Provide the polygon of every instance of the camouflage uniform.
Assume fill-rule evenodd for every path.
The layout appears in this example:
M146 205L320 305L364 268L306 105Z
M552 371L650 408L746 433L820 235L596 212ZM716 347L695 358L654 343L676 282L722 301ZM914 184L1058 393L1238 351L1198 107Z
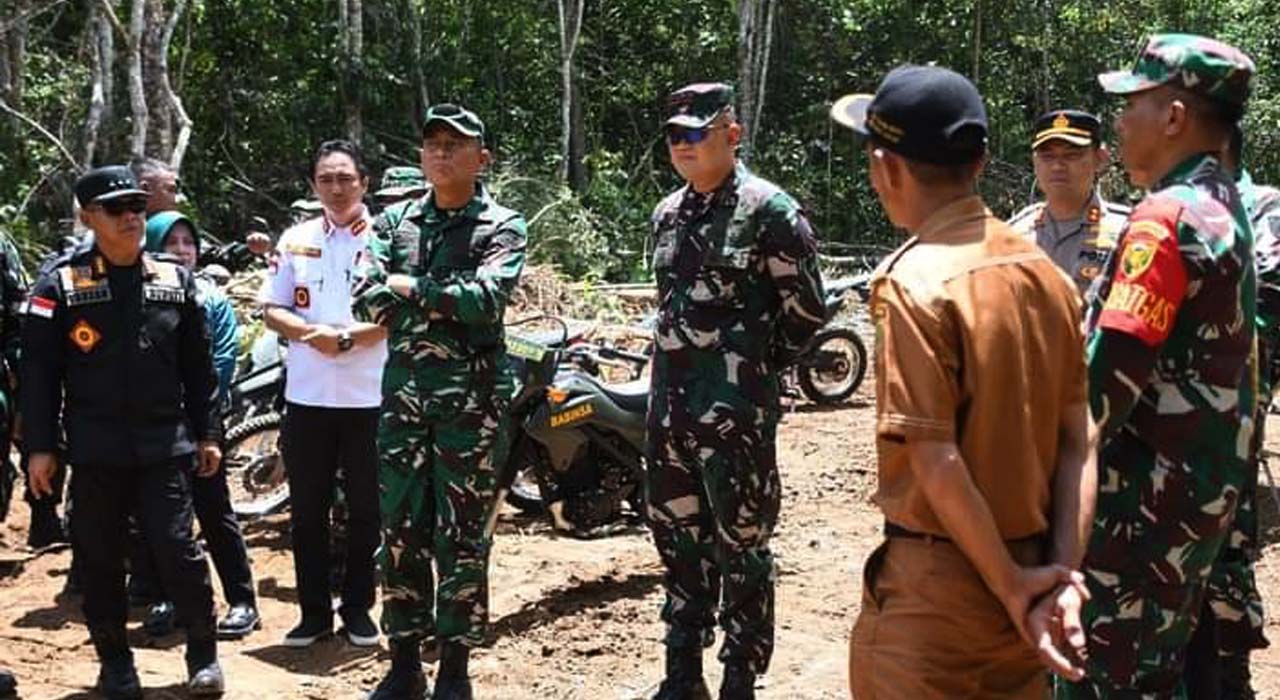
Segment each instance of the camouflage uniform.
M378 433L383 543L378 555L383 579L382 631L392 640L435 637L476 647L484 641L488 612L487 567L491 541L486 526L495 506L495 470L505 449L512 374L502 345L504 308L523 268L526 234L523 216L494 202L480 185L467 207L452 213L438 210L431 194L410 204L398 223L383 215L376 221L370 247L369 286L358 294L353 310L358 318L388 327L390 354L383 380L383 411ZM389 274L408 274L418 279L413 299L402 298L384 284ZM433 585L432 558L438 573L438 586Z
M824 323L823 295L813 233L798 203L775 185L751 174L739 163L730 178L716 191L701 194L687 186L666 197L654 210L654 269L660 295L647 429L649 522L666 571L662 618L668 625L668 646L711 645L715 611L723 593L720 623L727 633L720 660L746 663L755 674L767 669L773 646L775 567L768 543L779 512L780 489L775 450L776 426L780 416L778 372Z
M1059 698L1181 698L1181 680L1187 645L1196 626L1211 569L1228 534L1247 475L1254 401L1249 360L1254 340L1255 276L1249 223L1233 182L1212 154L1196 154L1167 173L1136 208L1099 283L1087 317L1091 402L1102 433L1097 513L1083 568L1092 597L1083 610L1089 645L1086 680L1059 686ZM1242 107L1253 63L1237 50L1211 40L1184 35L1157 35L1147 44L1134 71L1099 76L1109 92L1130 93L1171 82Z
M1269 645L1264 635L1264 617L1263 604L1256 585L1254 565L1259 556L1258 535L1258 519L1256 507L1260 452L1272 386L1268 367L1276 349L1276 334L1280 321L1280 189L1255 186L1248 173L1244 172L1236 182L1244 208L1249 216L1254 233L1255 259L1259 292L1256 320L1258 355L1258 397L1254 433L1249 461L1252 466L1244 481L1231 531L1209 581L1208 596L1217 622L1220 654L1224 656L1240 655Z
M1104 266L1130 213L1128 207L1103 200L1099 195L1095 194L1079 219L1057 222L1048 214L1046 203L1040 202L1027 206L1010 218L1008 223L1015 231L1036 242L1075 283L1081 294L1085 294Z
M15 413L16 381L20 341L19 326L19 315L26 296L28 282L18 249L7 235L0 233L0 356L4 365L0 369L0 426L0 446L3 459L0 463L0 522L4 519L10 504L15 475L15 470L10 457L10 437Z

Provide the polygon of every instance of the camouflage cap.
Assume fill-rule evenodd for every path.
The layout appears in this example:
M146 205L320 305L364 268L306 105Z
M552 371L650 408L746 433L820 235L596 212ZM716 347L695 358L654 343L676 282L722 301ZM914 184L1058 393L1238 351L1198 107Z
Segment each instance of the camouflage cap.
M427 110L423 125L423 134L432 125L436 123L444 123L463 135L484 140L485 130L484 124L475 113L457 105L449 103L435 104Z
M397 166L388 168L383 173L379 189L374 193L375 197L401 197L413 193L426 192L426 182L421 170L417 167Z
M1168 84L1188 90L1233 107L1243 107L1250 93L1250 82L1256 66L1249 57L1234 47L1211 38L1186 34L1158 34L1152 36L1140 52L1133 68L1127 71L1114 71L1099 75L1098 80L1105 91L1114 94L1129 94Z
M694 83L678 89L669 95L663 112L665 125L696 129L705 127L735 101L734 87L724 83Z

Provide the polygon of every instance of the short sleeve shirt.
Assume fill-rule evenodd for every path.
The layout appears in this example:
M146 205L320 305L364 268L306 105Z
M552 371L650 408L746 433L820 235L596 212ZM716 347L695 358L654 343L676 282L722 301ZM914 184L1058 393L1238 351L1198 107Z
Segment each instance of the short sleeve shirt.
M345 328L355 323L352 311L352 290L366 269L366 236L373 222L366 212L350 226L337 226L324 215L301 223L287 230L280 239L258 299L261 303L288 309L309 323ZM387 357L386 341L374 345L359 347L331 358L303 343L291 343L286 356L287 377L285 395L287 401L308 406L344 408L368 408L381 406L381 376Z
M907 443L917 440L955 442L1004 539L1017 539L1048 531L1051 491L1057 461L1059 430L1066 409L1086 402L1086 377L1079 302L1073 283L1038 247L992 215L976 195L951 204L934 214L900 250L886 260L873 277L871 309L876 328L877 440L879 488L875 498L890 522L919 532L948 536L915 477L908 459Z

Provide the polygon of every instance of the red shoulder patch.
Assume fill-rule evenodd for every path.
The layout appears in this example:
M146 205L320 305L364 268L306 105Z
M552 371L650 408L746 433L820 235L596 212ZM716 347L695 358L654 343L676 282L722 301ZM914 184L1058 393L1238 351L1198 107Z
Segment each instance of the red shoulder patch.
M1099 319L1098 327L1134 335L1151 347L1165 342L1172 330L1178 309L1186 294L1187 276L1178 245L1177 226L1182 207L1178 201L1149 198L1135 209L1118 247L1119 262Z

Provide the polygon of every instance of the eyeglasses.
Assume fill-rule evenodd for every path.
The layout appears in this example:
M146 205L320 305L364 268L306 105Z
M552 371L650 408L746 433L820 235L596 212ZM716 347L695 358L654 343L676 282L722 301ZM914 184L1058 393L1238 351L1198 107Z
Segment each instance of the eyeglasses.
M146 199L142 198L127 198L123 199L110 200L95 205L111 216L120 216L127 212L142 214L146 209Z
M675 146L684 143L695 145L705 140L712 131L722 128L727 128L727 124L708 126L697 129L690 129L676 126L668 127L666 135L669 145Z

